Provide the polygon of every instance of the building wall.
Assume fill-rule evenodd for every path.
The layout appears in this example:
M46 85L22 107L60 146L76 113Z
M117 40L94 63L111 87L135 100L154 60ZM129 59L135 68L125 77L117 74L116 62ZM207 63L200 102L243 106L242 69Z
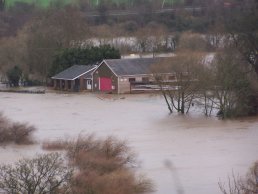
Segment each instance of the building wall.
M80 91L86 90L86 85L84 80L84 76L82 76L79 78L80 82Z
M119 87L119 91L118 92L122 94L125 93L130 93L131 91L131 86L130 79L134 79L136 83L137 82L142 82L142 76L121 76L121 78L120 76L118 80L119 84L118 83Z
M118 93L118 80L117 76L113 73L105 63L104 63L94 72L93 77L93 91L100 91L99 80L99 78L103 77L110 78L112 82L112 92L114 93Z
M93 83L92 88L93 86L93 91L100 91L100 78L110 78L112 83L112 93L116 93L120 94L127 93L131 93L131 89L134 89L135 87L150 88L152 87L149 85L155 85L156 83L155 84L156 81L154 76L149 74L144 75L118 76L118 78L104 62L97 68L93 75ZM163 73L162 76L164 76L164 80L168 80L171 81L175 79L174 75L169 73Z
M129 78L127 77L119 77L118 80L119 84L118 84L119 86L118 93L122 94L123 93L130 93L130 85Z
M74 80L64 80L54 79L53 81L54 85L54 89L58 90L67 91L77 92L82 91L87 89L86 86L84 79L84 77L82 76Z
M133 88L135 83L142 84L140 83L144 84L153 83L155 81L153 76L149 75L136 75L134 76L122 76L118 78L119 85L119 89L118 93L131 93L131 88ZM131 79L132 83L130 81ZM135 81L132 81L133 80Z

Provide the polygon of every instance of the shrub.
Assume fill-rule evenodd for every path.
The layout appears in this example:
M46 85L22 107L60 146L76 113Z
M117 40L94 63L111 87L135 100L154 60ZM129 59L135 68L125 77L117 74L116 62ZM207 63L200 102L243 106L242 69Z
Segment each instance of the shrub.
M110 172L114 170L118 169L126 165L135 163L135 157L125 142L117 140L113 137L109 137L103 140L97 140L92 136L88 136L86 137L78 138L75 142L71 142L68 147L68 156L71 160L75 162L76 165L82 169L86 169L88 170L93 169L101 173Z
M68 145L66 144L70 143L62 140L58 140L56 141L47 141L43 142L42 147L45 150L52 150L50 151L57 150L62 150L66 149Z
M33 142L32 138L32 134L35 130L35 127L27 124L25 123L12 122L5 117L0 113L0 143L8 143L13 142L17 144L32 144Z
M61 194L68 193L70 188L69 184L71 179L72 173L72 169L66 166L60 154L56 153L50 153L52 154L39 155L33 159L23 159L16 163L15 166L8 165L4 165L0 166L0 188L4 193L9 194L15 194L19 193L26 194L39 194L50 193Z
M89 171L91 172L84 171L76 176L73 180L73 185L72 189L73 193L82 194L89 194L93 193L100 194L104 193L107 194L137 194L149 192L152 187L151 183L145 178L143 177L137 179L133 173L125 170L118 170L113 172L104 174L101 176L95 172L93 171Z
M120 141L113 137L109 137L105 139L101 140L96 139L92 134L88 136L80 137L74 141L61 141L45 142L42 147L49 150L51 150L59 148L67 151L67 156L70 162L78 171L74 176L72 180L72 193L83 194L138 194L153 191L153 186L151 181L143 177L137 177L131 166L136 163L135 154L130 149L124 141Z

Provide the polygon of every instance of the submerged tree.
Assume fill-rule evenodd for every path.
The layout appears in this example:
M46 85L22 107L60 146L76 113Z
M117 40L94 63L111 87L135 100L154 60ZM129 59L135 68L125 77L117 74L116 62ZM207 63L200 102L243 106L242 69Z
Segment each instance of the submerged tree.
M178 55L168 60L163 61L156 69L156 72L160 72L155 74L156 80L160 87L161 92L171 114L175 110L183 114L188 113L192 105L197 105L204 110L204 114L209 117L212 113L214 108L218 110L218 115L223 118L227 118L241 116L246 116L256 114L258 110L257 101L257 95L258 87L254 72L251 67L247 65L245 59L232 47L228 47L223 49L217 53L209 64L205 60L206 56L189 52L185 55ZM170 76L168 76L168 72L170 72ZM169 79L169 77L173 77L173 79Z
M197 81L198 75L198 69L201 67L202 61L201 62L202 57L198 54L192 54L188 53L186 54L178 55L172 58L169 58L163 61L157 67L153 68L154 75L156 80L160 87L160 89L168 107L171 114L174 108L178 112L184 114L189 112L190 108L193 104L193 101L196 96L199 86L198 79ZM168 73L162 73L160 72L170 72Z
M237 52L232 49L227 51L225 50L217 54L213 62L212 67L213 85L213 89L214 95L217 100L217 103L219 111L219 115L223 118L248 115L255 113L257 108L252 103L252 99L255 98L256 91L255 81L253 83L254 77L247 65L243 65L246 63L242 56L237 54Z

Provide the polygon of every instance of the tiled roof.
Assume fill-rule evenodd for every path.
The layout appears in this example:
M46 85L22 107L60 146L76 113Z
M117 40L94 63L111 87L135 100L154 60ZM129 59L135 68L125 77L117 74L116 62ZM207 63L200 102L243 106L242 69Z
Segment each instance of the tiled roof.
M134 59L111 59L105 60L106 63L117 76L126 75L134 75L151 74L151 67L156 64L162 59L160 58L138 58Z
M84 65L75 65L59 73L52 77L52 79L60 79L69 80L73 80L92 70L96 68L96 66Z

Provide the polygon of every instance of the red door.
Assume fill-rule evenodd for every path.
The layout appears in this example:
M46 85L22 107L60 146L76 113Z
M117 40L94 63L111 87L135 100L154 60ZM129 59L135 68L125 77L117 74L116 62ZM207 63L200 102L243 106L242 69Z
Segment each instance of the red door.
M102 77L100 79L100 91L111 91L112 89L112 82L110 78Z

